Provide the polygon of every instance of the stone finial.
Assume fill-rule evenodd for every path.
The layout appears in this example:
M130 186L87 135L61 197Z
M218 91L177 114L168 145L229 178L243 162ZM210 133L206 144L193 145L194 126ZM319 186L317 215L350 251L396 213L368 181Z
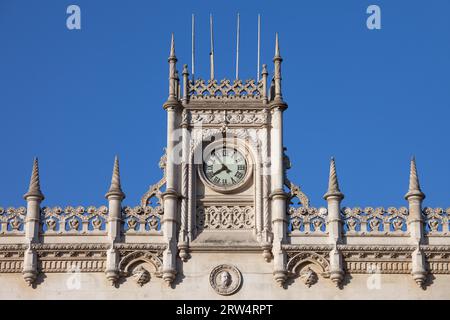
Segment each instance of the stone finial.
M276 33L275 46L275 55L273 59L274 65L274 72L273 83L274 87L269 88L271 92L270 99L279 102L283 102L281 85L282 75L281 68L281 64L283 60L280 55L278 33ZM273 95L272 92L272 88L273 90Z
M263 64L262 67L262 73L260 74L264 75L268 75L267 64Z
M412 157L411 160L410 168L409 187L408 191L405 196L406 201L407 200L412 196L416 196L424 200L425 196L425 195L421 190L418 177L416 165L415 157Z
M172 32L171 37L171 46L170 51L169 60L171 59L175 59L176 61L175 48L174 34Z
M335 161L334 157L332 157L330 163L330 167L329 180L328 189L324 196L323 196L325 200L332 196L338 197L342 200L344 198L344 194L340 191L337 174L336 169Z
M278 33L276 33L275 44L275 54L274 59L277 58L281 58L280 54L279 45Z
M33 163L33 167L31 176L30 181L28 192L24 194L24 198L26 201L28 197L35 197L40 198L41 202L45 198L41 191L40 186L39 168L38 163L38 159L39 158L35 157Z
M115 158L112 176L111 183L109 190L106 194L105 196L107 199L111 196L115 196L119 197L123 200L125 198L125 194L123 192L121 188L120 178L119 163L118 157L116 156Z

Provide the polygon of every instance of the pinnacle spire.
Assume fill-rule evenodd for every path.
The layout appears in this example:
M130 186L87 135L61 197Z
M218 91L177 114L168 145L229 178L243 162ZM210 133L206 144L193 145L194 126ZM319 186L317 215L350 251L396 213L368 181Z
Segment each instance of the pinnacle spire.
M125 199L125 195L123 192L121 188L120 176L119 165L119 161L117 156L115 156L115 158L112 176L111 183L109 190L104 197L108 198L111 196L117 196L122 198L120 199Z
M334 157L332 157L330 162L330 166L329 179L328 189L324 196L323 196L326 201L328 197L333 196L338 197L342 200L344 198L344 194L340 191L337 174L336 169L335 161Z
M417 196L422 198L423 199L425 198L425 194L421 191L420 185L418 177L416 163L414 155L411 159L410 168L409 184L409 188L407 194L406 193L405 198L407 201L410 196Z
M275 44L275 58L279 58L281 57L280 55L279 42L278 33L276 33Z
M171 43L170 54L169 58L176 58L175 53L175 46L174 35L172 32L171 37Z
M40 186L39 167L38 163L38 159L39 158L35 157L33 163L33 167L31 176L30 181L28 192L24 195L24 199L27 200L27 198L31 196L40 198L41 202L45 198L41 191Z

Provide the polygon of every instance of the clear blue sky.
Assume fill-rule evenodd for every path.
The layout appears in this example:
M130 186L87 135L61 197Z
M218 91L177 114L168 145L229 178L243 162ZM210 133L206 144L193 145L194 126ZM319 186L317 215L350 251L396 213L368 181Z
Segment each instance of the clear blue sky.
M190 63L190 15L195 12L197 20L197 75L208 78L208 14L214 13L215 33L216 78L234 77L235 18L238 11L241 15L241 78L256 77L256 21L258 12L262 14L262 63L267 63L271 72L275 31L279 33L283 67L283 94L290 107L285 114L285 142L293 167L289 172L290 178L301 186L316 207L326 205L321 197L326 190L330 156L335 155L342 192L346 195L344 206L398 206L406 204L403 196L407 190L410 156L415 153L423 190L427 196L425 206L450 206L450 1L446 0L330 0L286 1L282 0L214 1L199 0L181 1L128 1L46 0L38 1L0 0L0 107L1 113L0 156L0 207L24 205L22 195L27 190L33 155L40 158L41 184L46 199L43 205L102 205L109 184L114 155L118 154L121 161L122 186L127 196L125 204L136 205L148 186L161 178L158 162L165 144L166 116L161 104L166 100L170 33L175 33L179 70L183 63ZM82 31L69 31L66 27L66 7L71 4L80 5L82 13ZM369 31L366 27L366 7L377 3L382 9L382 30Z

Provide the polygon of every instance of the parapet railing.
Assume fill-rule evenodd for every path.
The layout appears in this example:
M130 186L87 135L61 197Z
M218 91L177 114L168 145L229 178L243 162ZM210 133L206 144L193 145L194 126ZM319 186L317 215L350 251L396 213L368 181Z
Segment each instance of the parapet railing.
M292 236L303 234L327 235L327 209L323 207L319 208L309 207L288 207L288 232Z
M41 208L39 219L39 234L44 237L56 235L69 236L96 235L108 235L108 220L109 210L107 206L99 206L101 207L90 206L86 207L82 206L68 206L64 207L58 206ZM129 207L127 206L122 208L121 217L121 232L124 234L147 234L162 235L162 230L161 226L162 222L163 209L160 205L155 207L149 206L143 206ZM0 235L5 236L25 236L25 224L27 211L25 207L16 208L10 207L6 209L0 207Z
M57 206L54 207L44 207L41 211L41 227L40 232L45 235L56 234L74 235L83 234L106 234L107 230L107 223L108 207L104 206L98 207L90 206L86 208L82 206L72 207L71 205L64 208Z
M362 208L358 207L352 208L343 207L341 211L341 218L343 221L343 233L347 235L407 235L408 228L407 223L408 209L405 207L398 208L390 207L386 209L382 207L374 208L370 207Z
M6 209L0 207L0 235L13 235L17 234L20 235L24 233L24 226L26 214L26 207L13 208L15 207L9 207Z
M450 224L449 226L450 207L445 210L442 208L435 208L425 207L422 212L424 219L425 231L425 235L430 236L441 236L450 234Z
M241 80L234 80L233 82L227 79L224 79L219 82L215 79L206 81L202 79L198 79L193 82L189 80L189 91L188 95L190 100L199 100L222 99L252 100L257 100L263 98L264 85L261 79L258 83L253 79L243 81Z
M138 206L134 207L124 207L122 211L123 228L122 229L125 234L132 234L153 233L160 234L162 233L161 224L162 220L163 208L160 206L153 207L149 206L141 207L143 206Z

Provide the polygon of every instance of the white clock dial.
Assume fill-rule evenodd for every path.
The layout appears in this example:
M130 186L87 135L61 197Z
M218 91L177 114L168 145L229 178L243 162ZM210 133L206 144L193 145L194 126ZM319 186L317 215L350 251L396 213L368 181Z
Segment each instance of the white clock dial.
M235 186L241 182L245 177L247 173L247 162L244 156L237 149L230 147L225 147L221 148L216 148L206 155L204 165L204 172L207 179L214 185L224 188Z

